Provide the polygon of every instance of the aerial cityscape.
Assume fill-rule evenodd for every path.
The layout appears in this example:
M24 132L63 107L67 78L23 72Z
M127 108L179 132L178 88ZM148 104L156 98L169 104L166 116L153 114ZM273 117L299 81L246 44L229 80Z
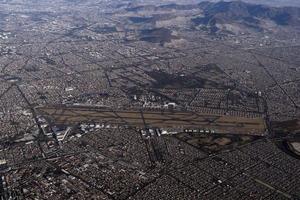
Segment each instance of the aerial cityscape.
M16 0L0 0L0 200L97 200L208 200L263 199L270 200L300 200L300 0L225 0Z

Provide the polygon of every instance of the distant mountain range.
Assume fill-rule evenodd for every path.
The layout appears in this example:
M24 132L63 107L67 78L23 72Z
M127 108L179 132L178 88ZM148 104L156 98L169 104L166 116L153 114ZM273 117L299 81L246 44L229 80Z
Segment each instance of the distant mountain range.
M206 31L213 34L233 34L259 32L268 32L268 33L280 30L286 28L286 30L295 29L300 31L300 7L274 7L265 5L253 4L240 1L220 1L216 2L204 1L197 4L168 4L156 6L157 5L141 5L137 6L129 5L126 10L130 12L138 13L142 13L146 12L151 13L160 13L146 16L144 15L132 16L127 19L131 22L142 27L147 23L149 27L153 27L154 31L148 30L145 37L145 31L141 32L141 37L143 40L158 41L167 41L159 38L168 38L172 36L171 31L165 31L168 29L158 29L155 26L156 22L167 20L171 20L176 17L176 10L184 11L188 14L191 9L195 14L195 10L199 10L199 15L185 15L186 18L189 18L191 28Z
M263 4L275 7L292 6L296 6L300 7L300 1L298 0L241 0L248 3L257 4ZM217 2L221 0L219 0L209 0L212 2ZM233 1L231 0L222 0L225 1Z
M234 23L242 25L246 27L261 31L265 28L262 22L269 21L273 22L276 25L282 26L286 26L291 25L291 26L300 27L300 8L294 7L272 7L264 5L259 5L246 3L241 1L237 1L227 2L222 1L217 3L207 2L202 2L197 5L203 10L205 16L198 17L191 19L196 26L200 25L204 25L212 32L216 32L220 29L220 25L225 24L230 24Z
M275 22L279 25L286 25L293 24L297 23L299 26L300 8L290 7L281 7L283 8L264 6L266 5L261 5L249 4L241 1L225 2L222 1L217 3L205 2L200 3L199 5L204 11L207 17L223 18L225 20L233 20L246 19L246 21L257 22L255 19L260 18L273 20Z

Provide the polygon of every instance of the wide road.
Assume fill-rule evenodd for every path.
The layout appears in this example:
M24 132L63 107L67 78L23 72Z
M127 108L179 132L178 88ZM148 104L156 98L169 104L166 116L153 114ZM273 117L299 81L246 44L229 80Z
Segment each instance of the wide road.
M54 124L74 125L74 124L90 122L110 124L113 125L127 125L131 127L144 128L168 128L191 129L203 129L214 130L215 133L226 134L239 134L262 135L266 134L266 124L264 118L249 118L233 116L211 114L195 112L171 111L166 111L126 110L113 110L106 108L87 106L76 106L52 105L51 106L39 107L35 108L38 113L48 119Z

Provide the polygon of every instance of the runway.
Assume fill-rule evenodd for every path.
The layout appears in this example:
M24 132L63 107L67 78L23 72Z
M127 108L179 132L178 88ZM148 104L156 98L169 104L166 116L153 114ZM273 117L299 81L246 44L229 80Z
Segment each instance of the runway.
M131 127L144 128L146 127L151 128L168 128L191 129L195 129L212 130L216 133L225 134L235 134L264 135L267 129L265 121L263 118L251 118L222 115L183 111L170 111L166 110L162 111L134 110L112 110L108 108L104 108L87 106L71 106L53 105L51 106L39 107L35 108L38 114L45 117L53 123L56 124L72 125L80 123L102 123L121 126L126 125Z

